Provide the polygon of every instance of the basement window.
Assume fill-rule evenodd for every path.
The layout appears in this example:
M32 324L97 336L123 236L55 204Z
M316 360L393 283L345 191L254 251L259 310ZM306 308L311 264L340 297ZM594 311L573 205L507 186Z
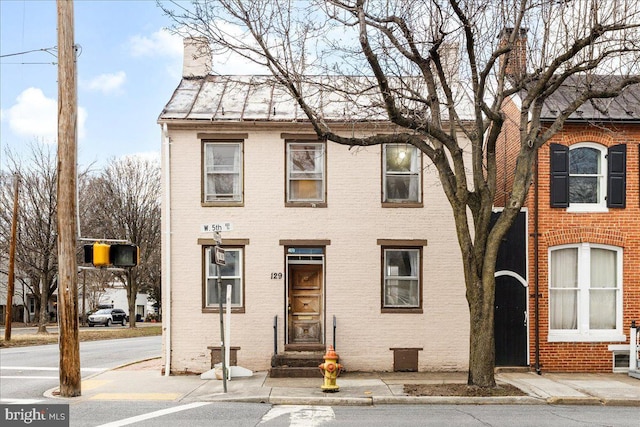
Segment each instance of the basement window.
M621 373L628 372L629 368L629 362L630 356L629 351L623 351L613 351L613 373Z

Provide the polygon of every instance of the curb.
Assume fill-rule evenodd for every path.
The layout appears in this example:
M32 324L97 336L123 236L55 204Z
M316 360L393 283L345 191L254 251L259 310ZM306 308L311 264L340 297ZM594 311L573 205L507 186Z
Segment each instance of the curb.
M103 374L108 371L121 369L125 367L157 359L160 359L160 357L153 357L139 360L125 363L103 371L97 372L81 379L81 381L89 380L95 377ZM85 396L81 395L76 397L65 397L54 394L61 387L57 386L43 392L43 396L48 398L55 399L77 399Z
M574 405L578 406L583 405L589 405L602 406L603 404L602 400L598 398L592 397L577 397L573 396L571 397L550 397L546 399L546 402L551 405Z
M545 401L531 396L516 396L494 397L467 397L445 396L383 396L377 397L373 396L373 404L441 404L464 405L540 405L545 404Z
M275 405L312 405L335 406L372 406L374 403L374 399L369 397L365 398L347 397L346 398L334 397L319 398L315 397L272 397L268 399L268 403Z
M604 398L606 399L602 399L602 404L605 406L615 406L636 407L640 407L640 401L635 399L614 398L608 399L610 398Z
M386 405L436 405L440 404L457 405L539 405L552 404L543 399L527 396L481 397L430 396L384 396L360 397L332 397L302 396L238 396L217 394L214 399L200 398L194 399L199 401L218 402L260 403L276 405L310 405L333 406L363 406ZM592 404L603 405L597 398L589 401L581 401L581 405ZM624 406L640 406L640 402L630 401ZM573 404L566 402L561 402L556 404Z

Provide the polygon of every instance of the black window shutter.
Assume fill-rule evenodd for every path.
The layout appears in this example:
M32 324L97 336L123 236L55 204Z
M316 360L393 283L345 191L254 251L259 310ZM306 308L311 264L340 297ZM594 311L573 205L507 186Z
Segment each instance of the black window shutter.
M607 207L616 208L624 208L626 204L626 144L621 144L609 147L607 159L608 170L607 183Z
M557 144L550 144L550 160L551 176L550 197L551 207L569 207L569 150L568 146Z

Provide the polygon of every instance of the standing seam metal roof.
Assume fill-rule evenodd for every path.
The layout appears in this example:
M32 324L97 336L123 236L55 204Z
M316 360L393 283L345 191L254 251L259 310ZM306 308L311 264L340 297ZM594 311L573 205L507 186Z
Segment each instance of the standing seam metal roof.
M271 76L220 76L211 75L201 78L183 78L160 115L159 120L254 121L306 121L307 117L293 97ZM306 101L319 115L321 120L346 122L363 121L388 121L388 117L376 85L371 78L363 77L313 77L314 81L301 83L300 88ZM459 96L459 108L462 119L471 117L472 108L469 98L463 94ZM415 109L418 113L426 111L424 105L408 100L407 108ZM412 83L410 79L399 81L398 87Z

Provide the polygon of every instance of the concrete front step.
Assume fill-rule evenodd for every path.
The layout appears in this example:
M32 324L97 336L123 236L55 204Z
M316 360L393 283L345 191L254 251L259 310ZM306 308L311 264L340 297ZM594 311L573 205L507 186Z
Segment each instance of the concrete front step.
M495 373L517 373L530 372L531 368L528 366L497 366L493 369Z
M321 377L321 372L317 366L324 362L324 352L314 351L286 351L283 353L272 356L271 366L269 376L273 378L308 378Z
M287 352L272 356L271 365L273 367L313 367L317 368L318 365L324 362L323 355L325 354L321 352Z
M318 367L287 367L283 366L281 367L272 367L269 371L269 377L274 378L322 378L322 373Z

